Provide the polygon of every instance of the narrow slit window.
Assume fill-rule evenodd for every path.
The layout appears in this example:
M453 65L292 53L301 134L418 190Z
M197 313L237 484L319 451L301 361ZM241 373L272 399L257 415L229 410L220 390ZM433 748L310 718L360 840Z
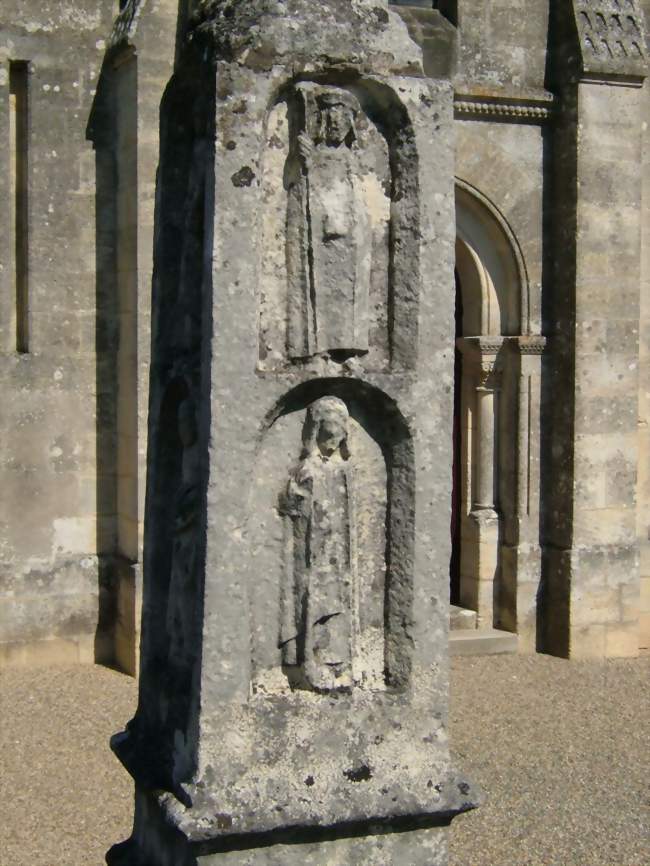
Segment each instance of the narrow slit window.
M10 126L11 206L13 219L14 247L15 325L16 351L22 353L29 352L29 308L28 285L28 64L24 61L11 61L10 66Z

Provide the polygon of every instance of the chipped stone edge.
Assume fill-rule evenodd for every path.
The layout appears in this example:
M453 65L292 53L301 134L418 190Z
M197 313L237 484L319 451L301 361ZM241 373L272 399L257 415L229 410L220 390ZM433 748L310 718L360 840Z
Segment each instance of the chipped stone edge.
M123 8L116 17L108 42L108 47L113 48L131 40L136 34L139 18L148 0L127 0Z

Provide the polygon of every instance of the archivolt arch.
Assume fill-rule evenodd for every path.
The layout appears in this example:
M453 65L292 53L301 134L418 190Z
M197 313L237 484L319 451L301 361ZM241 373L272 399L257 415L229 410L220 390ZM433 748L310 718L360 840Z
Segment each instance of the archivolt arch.
M497 207L475 187L462 179L456 178L456 216L457 226L456 263L461 290L463 311L462 336L512 336L529 333L528 275L518 242L506 219Z
M495 627L515 632L523 626L530 633L530 606L525 587L535 584L535 538L538 533L530 506L533 477L538 465L539 353L535 356L531 346L543 347L543 340L530 336L528 275L517 239L500 210L474 186L457 178L456 187L457 240L456 245L457 305L456 420L453 539L455 553L450 571L453 599L475 613L478 628ZM520 544L526 551L529 573L521 571Z

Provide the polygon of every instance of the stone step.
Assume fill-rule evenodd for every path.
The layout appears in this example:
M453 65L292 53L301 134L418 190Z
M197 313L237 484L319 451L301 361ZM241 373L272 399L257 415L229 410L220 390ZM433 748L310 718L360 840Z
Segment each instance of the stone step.
M477 624L477 615L475 611L463 608L452 604L450 607L450 629L453 631L461 629L475 629Z
M488 655L497 654L516 653L518 648L518 638L516 634L495 629L458 629L450 632L450 655L455 656Z

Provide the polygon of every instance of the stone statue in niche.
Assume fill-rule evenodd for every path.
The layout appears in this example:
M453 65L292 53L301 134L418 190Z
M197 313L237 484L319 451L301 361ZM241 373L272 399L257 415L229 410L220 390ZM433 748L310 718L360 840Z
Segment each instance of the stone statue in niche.
M195 403L190 396L180 402L177 415L178 434L182 448L181 465L181 482L175 498L175 508L173 526L172 561L166 618L166 628L169 639L169 657L172 662L180 663L186 660L187 647L190 642L194 607L196 595L197 557L197 526L199 511L199 463L198 434Z
M371 227L362 185L360 157L356 121L362 109L354 94L340 88L304 83L296 87L290 106L290 152L285 168L285 186L288 191L286 230L286 255L288 280L287 355L294 360L326 353L338 362L368 352L368 311L372 242Z
M336 397L324 397L309 405L303 431L303 448L300 461L291 473L287 488L281 496L279 509L285 520L285 565L280 634L283 665L299 668L304 686L319 692L349 690L354 683L353 670L358 627L358 607L356 571L356 534L352 473L348 443L349 412L344 402Z

